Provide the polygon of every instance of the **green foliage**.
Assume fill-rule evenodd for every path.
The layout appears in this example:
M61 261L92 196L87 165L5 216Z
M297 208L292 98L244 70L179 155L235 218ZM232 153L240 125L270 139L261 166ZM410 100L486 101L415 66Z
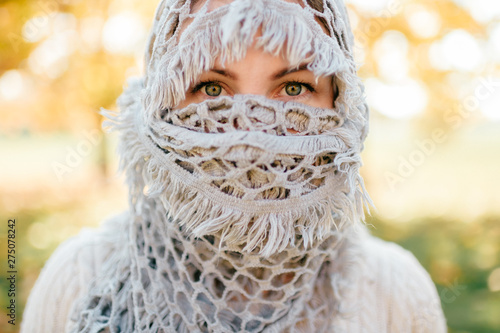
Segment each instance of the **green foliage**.
M411 251L430 274L436 284L448 325L451 333L488 333L499 332L500 326L500 291L490 291L488 285L488 279L492 271L500 266L500 217L489 217L470 223L441 219L424 219L405 224L391 223L374 218L368 222L376 226L371 232L378 237L398 243L405 248Z

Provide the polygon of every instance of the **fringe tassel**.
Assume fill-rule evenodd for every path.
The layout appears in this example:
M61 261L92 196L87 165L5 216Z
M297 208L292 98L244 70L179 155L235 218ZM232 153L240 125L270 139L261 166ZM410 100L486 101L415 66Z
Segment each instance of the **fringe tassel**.
M140 205L149 198L160 198L168 212L168 217L177 221L187 234L197 237L213 234L221 234L223 242L248 253L256 251L262 256L267 257L284 250L289 246L303 246L307 248L320 241L334 228L341 230L348 224L355 224L364 219L363 200L367 201L367 195L358 172L361 157L352 150L337 155L334 162L341 173L345 174L345 184L339 184L343 189L336 189L334 197L327 197L305 207L287 207L286 211L276 212L256 212L252 214L220 204L186 184L185 180L175 174L145 146L135 125L141 112L141 106L138 98L127 98L126 96L135 96L141 85L141 81L131 82L130 90L135 94L126 94L118 101L123 112L119 115L112 117L115 129L121 130L120 154L122 158L120 168L127 171L127 177L131 192L131 203L136 209L134 214L141 214ZM342 140L358 141L342 129L339 133L345 136Z

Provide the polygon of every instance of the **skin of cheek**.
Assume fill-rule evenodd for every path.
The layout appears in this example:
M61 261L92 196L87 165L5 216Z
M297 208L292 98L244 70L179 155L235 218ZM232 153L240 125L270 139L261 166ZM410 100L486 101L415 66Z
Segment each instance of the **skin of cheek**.
M316 88L316 95L314 99L309 103L304 103L312 106L324 108L333 108L334 98L334 89L333 85L334 81L332 75L327 77L320 77L318 80L318 84Z

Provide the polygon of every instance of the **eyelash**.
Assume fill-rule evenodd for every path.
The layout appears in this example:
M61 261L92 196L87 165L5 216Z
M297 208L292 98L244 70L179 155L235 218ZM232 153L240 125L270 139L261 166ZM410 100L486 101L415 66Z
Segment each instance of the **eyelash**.
M290 84L299 84L305 87L311 92L315 92L316 91L312 86L312 85L306 82L298 80L293 80L295 81L289 81L284 83L283 88Z
M209 84L217 84L221 86L222 86L221 81L208 80L206 81L202 81L195 86L191 91L192 95L198 92L205 86ZM317 91L312 87L312 85L306 82L298 80L294 80L292 81L288 81L283 83L283 88L290 84L298 84L303 86L308 90L313 93Z
M221 86L222 86L221 82L212 80L208 80L206 81L202 81L194 87L191 91L192 94L199 92L203 87L209 84L217 84Z

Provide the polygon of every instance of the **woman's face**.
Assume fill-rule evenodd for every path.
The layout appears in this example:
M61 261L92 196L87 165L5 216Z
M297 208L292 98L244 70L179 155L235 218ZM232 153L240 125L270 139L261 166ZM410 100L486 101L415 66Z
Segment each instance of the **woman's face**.
M233 96L237 94L246 94L261 95L271 99L283 101L293 101L316 107L327 108L333 108L334 94L333 80L332 76L324 77L319 77L317 81L313 73L307 69L305 64L296 68L290 68L288 63L283 57L272 55L252 45L248 48L246 56L238 61L222 65L217 58L215 64L210 70L203 73L193 85L187 90L185 99L177 108L182 108L194 103L199 103L208 99L213 99L219 96ZM210 11L231 1L227 0L211 0L210 5ZM195 5L193 11L198 10Z

